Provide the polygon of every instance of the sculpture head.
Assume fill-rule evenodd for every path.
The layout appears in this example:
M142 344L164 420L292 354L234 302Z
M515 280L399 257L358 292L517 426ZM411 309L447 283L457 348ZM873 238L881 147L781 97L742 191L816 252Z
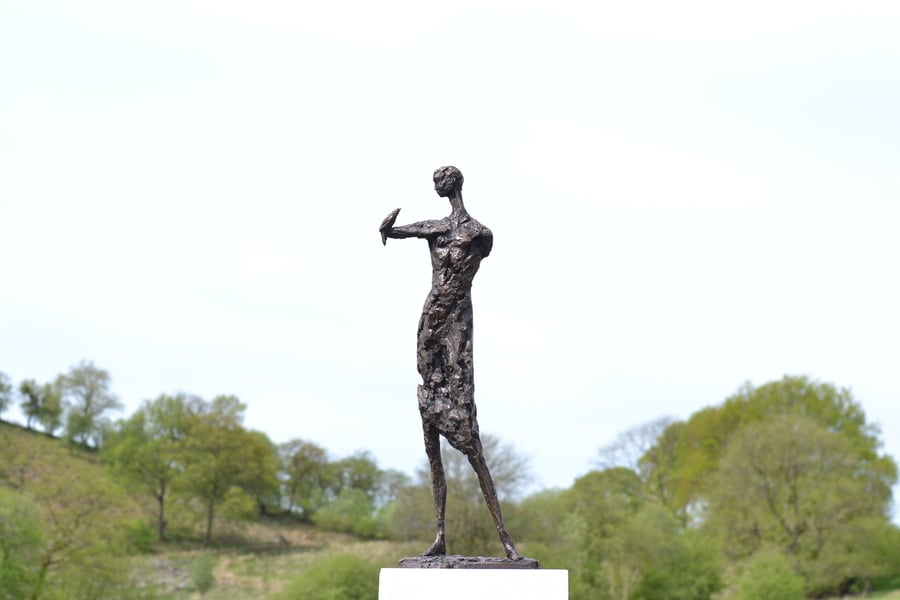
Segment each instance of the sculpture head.
M445 166L437 169L434 173L433 178L437 194L442 197L448 197L455 192L461 192L464 179L460 170L453 166Z

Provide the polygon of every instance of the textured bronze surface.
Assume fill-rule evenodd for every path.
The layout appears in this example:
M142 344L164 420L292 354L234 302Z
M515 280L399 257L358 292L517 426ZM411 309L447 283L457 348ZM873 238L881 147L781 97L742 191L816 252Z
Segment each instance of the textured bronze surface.
M524 558L517 560L512 560L508 558L486 557L470 557L454 555L444 556L427 556L407 557L400 560L398 565L402 568L458 569L540 569L540 562L534 559Z
M486 502L508 559L515 561L526 560L517 551L505 527L495 487L483 454L474 400L473 325L471 286L482 259L490 255L493 243L493 233L467 213L462 198L463 175L456 167L448 166L436 170L433 177L435 190L440 197L449 198L451 215L439 220L428 220L401 226L393 226L400 209L393 210L384 220L379 229L383 243L389 238L399 239L413 237L426 239L431 254L432 284L418 325L417 366L423 382L418 387L418 403L423 425L426 452L429 460L435 505L437 532L434 542L422 556L446 556L445 525L446 483L440 452L439 436L443 435L454 448L465 454L477 475Z

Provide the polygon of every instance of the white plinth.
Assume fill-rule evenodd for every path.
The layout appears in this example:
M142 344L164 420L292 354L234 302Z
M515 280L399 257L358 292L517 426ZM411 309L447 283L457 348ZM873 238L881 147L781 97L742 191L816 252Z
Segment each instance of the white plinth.
M378 600L496 600L500 598L513 598L519 600L568 600L568 571L548 569L431 569L396 568L381 570Z

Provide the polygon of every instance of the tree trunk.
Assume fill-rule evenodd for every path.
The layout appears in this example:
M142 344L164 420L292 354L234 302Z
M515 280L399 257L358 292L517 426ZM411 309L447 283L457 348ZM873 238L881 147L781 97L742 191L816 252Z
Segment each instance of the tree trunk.
M158 520L157 527L158 539L161 543L165 541L165 529L166 525L165 516L165 490L157 494L158 506Z
M31 600L39 600L46 578L47 573L51 561L49 557L45 557L41 562L40 571L39 569L37 580L33 589L31 597Z
M215 505L214 501L210 501L208 505L207 524L206 532L204 542L204 548L209 548L211 545L211 535L213 524L214 517Z

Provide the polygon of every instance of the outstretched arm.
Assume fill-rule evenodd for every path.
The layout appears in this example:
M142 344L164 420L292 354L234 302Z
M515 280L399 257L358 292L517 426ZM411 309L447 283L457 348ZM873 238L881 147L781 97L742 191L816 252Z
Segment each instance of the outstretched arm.
M390 227L387 233L387 237L394 238L402 238L415 237L426 238L433 237L450 230L450 224L445 220L428 220L401 226Z
M389 214L382 223L379 229L382 236L382 240L386 245L386 238L392 238L399 239L413 237L430 238L450 230L451 226L448 219L423 221L397 227L393 226L394 220L399 212L399 208Z

